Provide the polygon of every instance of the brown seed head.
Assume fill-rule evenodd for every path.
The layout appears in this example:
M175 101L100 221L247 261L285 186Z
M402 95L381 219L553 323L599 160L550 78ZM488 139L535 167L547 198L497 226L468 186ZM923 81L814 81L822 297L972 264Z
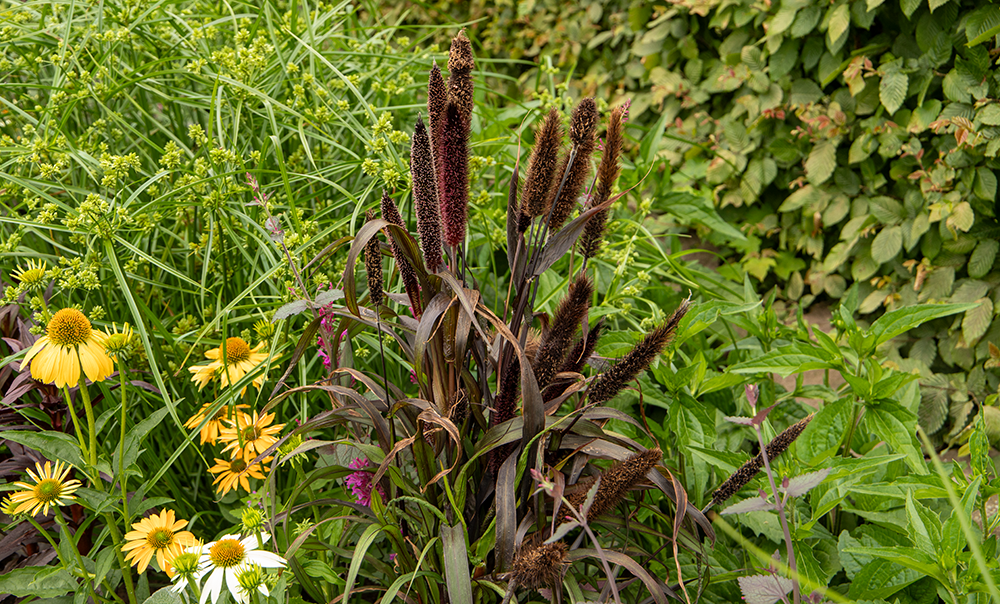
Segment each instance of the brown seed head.
M532 366L540 389L545 389L562 364L565 358L577 329L586 318L593 292L593 284L586 275L579 273L561 302L551 322L551 329L545 334Z
M614 509L634 486L645 477L648 472L656 466L662 459L662 451L658 448L654 448L633 455L622 461L617 462L610 468L601 474L601 481L587 517L589 522Z
M364 258L371 302L373 307L377 308L383 302L383 282L381 258L381 252L376 232L365 245L364 250ZM369 210L366 214L366 221L370 222L376 219L374 210Z
M589 175L591 157L594 151L596 129L599 118L596 104L592 98L585 98L575 107L571 120L570 138L577 152L567 154L560 165L551 196L553 206L549 225L550 233L555 233L563 226L575 207L577 199L583 190ZM565 181L560 191L559 184L565 174Z
M387 228L383 230L387 238L394 258L399 269L401 278L410 301L415 316L419 317L422 313L419 285L414 269ZM380 206L382 218L388 222L405 229L405 224L396 204L389 196L387 192L383 190Z
M588 332L586 338L579 338L573 348L564 360L557 373L563 373L567 372L580 373L589 359L593 354L602 332L604 322L602 317ZM547 402L561 396L569 384L552 383L543 393L543 400Z
M623 133L623 116L627 110L625 105L614 108L611 114L602 157L598 169L598 179L596 189L589 205L588 209L602 204L610 198L614 185L620 174L620 159L624 140ZM581 250L587 259L595 257L599 251L604 235L608 212L604 210L594 215L587 224L581 237Z
M471 43L465 34L463 29L452 41L449 55L448 66L449 71L448 88L449 100L455 102L461 110L461 114L467 123L470 120L474 103L474 87L472 73L475 66Z
M528 220L522 220L519 226L521 232L526 231L531 218L544 215L548 212L548 204L557 168L559 151L562 144L562 127L558 112L553 108L547 116L542 126L536 133L536 137L530 160L528 173L523 190L521 204L521 214Z
M555 586L561 579L566 566L567 545L561 541L535 546L526 542L515 557L510 570L510 580L516 583L518 587L529 589L536 589Z
M440 144L437 137L447 104L448 98L448 90L438 65L434 62L428 81L428 99L427 103L431 142L434 156L438 155Z
M454 101L449 100L441 127L440 139L441 147L438 165L439 171L438 185L439 189L440 208L443 224L444 243L449 246L457 246L464 241L466 232L468 196L468 145L467 128L459 106Z
M763 455L759 454L746 462L739 468L714 492L710 507L723 503L736 494L753 479L764 466ZM787 428L764 447L769 461L778 457L795 441L813 418L812 414Z
M413 194L417 220L417 229L426 268L430 272L437 272L442 262L442 252L441 223L436 181L430 141L422 120L418 118L414 131L410 160Z
M592 403L600 403L611 399L641 372L646 370L653 361L673 338L679 323L690 307L689 301L684 300L669 319L649 333L619 362L598 377L591 385L588 392L588 400Z

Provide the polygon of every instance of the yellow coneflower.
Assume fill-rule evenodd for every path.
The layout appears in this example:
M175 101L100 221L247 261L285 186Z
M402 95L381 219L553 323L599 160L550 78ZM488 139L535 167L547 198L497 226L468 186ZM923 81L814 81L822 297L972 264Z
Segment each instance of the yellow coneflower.
M104 343L104 347L105 351L109 357L116 361L127 361L131 355L134 343L134 332L128 323L123 324L120 332L117 325L112 323L112 331L107 337Z
M204 356L213 361L205 365L197 365L188 368L193 375L192 380L202 389L217 375L223 388L238 381L256 369L267 360L268 355L258 351L264 346L264 342L260 342L257 346L251 349L250 345L240 337L229 337L225 343L226 358L224 363L222 359L223 346L207 351ZM252 381L253 385L259 390L262 386L266 378L266 371L262 370ZM245 393L246 387L241 390L241 395Z
M112 374L114 369L112 360L105 351L104 344L108 337L105 332L93 329L90 322L82 312L72 307L57 311L47 325L46 335L41 337L28 351L22 362L22 367L28 367L33 378L46 383L54 383L57 387L74 386L79 383L81 366L86 376L93 382L102 381Z
M250 489L248 477L264 479L260 462L249 467L243 458L239 457L229 460L215 459L216 466L209 468L209 472L218 475L213 482L216 486L219 496L223 496L230 490L238 490L240 486L249 493ZM268 462L273 458L269 457L261 461Z
M20 267L11 272L11 276L19 281L27 291L36 291L42 289L47 284L46 271L46 264L42 261L29 260L26 267Z
M257 455L261 454L278 440L275 436L281 431L285 424L273 424L275 413L260 415L255 410L252 416L245 413L238 413L235 421L225 419L219 435L219 440L228 445L221 452L232 451L231 458L242 456L246 462L252 461ZM242 447L239 441L242 437Z
M220 435L220 432L223 427L222 421L228 418L229 408L223 405L213 416L212 418L201 427L200 436L200 444L215 444ZM185 428L194 429L201 425L205 420L210 409L213 403L205 403L198 412L194 415L184 424ZM244 409L249 409L248 405L242 404L235 405L234 413L239 414Z
M134 566L138 565L138 573L144 573L154 554L161 570L172 576L173 570L169 562L184 552L184 548L197 545L197 541L191 532L182 530L189 522L185 520L176 520L174 511L163 509L160 514L154 514L132 525L133 530L125 534L126 544L122 546L122 551L127 553L125 559Z
M35 484L24 482L18 482L14 484L24 490L14 492L9 497L10 504L18 504L13 510L15 514L25 512L32 516L37 516L40 510L43 515L47 515L50 507L56 507L68 504L75 500L73 493L81 486L81 482L75 479L65 480L72 466L57 461L54 467L50 461L46 461L44 467L39 462L35 464L36 471L25 469Z

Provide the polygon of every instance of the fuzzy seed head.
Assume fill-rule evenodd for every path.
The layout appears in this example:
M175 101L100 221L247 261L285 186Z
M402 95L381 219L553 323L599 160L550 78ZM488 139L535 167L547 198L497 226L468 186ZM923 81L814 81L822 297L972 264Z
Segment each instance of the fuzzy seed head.
M420 289L415 271L399 245L387 229L383 229L389 243L391 251L398 267L403 284L411 303L415 316L419 317L421 313ZM382 218L388 222L405 229L406 227L398 208L387 192L383 191L380 206Z
M364 250L364 259L367 275L370 297L372 305L376 308L381 305L383 298L383 283L381 255L377 234L374 234L365 245ZM375 214L373 210L369 210L366 214L366 221L370 222L376 219Z
M751 481L764 466L763 455L759 454L746 462L731 475L713 494L711 506L719 505L736 494ZM765 448L769 461L779 457L798 438L813 418L812 414L790 426L774 438Z
M437 138L441 121L442 122L448 99L448 90L438 65L434 62L428 79L428 98L427 105L430 128L430 137L434 156L438 154L440 146Z
M592 98L584 98L575 109L571 119L570 138L576 150L575 154L571 152L565 156L560 166L552 195L553 208L549 222L550 233L555 233L563 226L575 207L576 202L588 180L590 169L590 159L594 151L596 129L599 119L596 104ZM559 183L563 178L565 174L565 181L560 191Z
M592 505L588 513L588 521L594 520L615 508L625 497L629 491L645 477L648 472L656 466L662 459L662 451L658 448L653 448L633 455L626 459L618 462L601 474L601 481Z
M439 173L438 184L445 245L456 247L464 241L466 233L468 196L468 141L466 120L462 117L460 105L450 99L440 129L440 140L441 146L438 163Z
M572 284L566 296L560 303L553 318L549 332L543 337L541 345L533 363L533 367L539 388L544 390L558 370L565 358L577 329L586 318L593 292L593 284L585 274L580 273Z
M566 566L566 556L568 548L564 542L560 541L536 546L524 545L518 552L511 566L510 579L516 583L518 587L530 589L537 589L556 585L561 579Z
M646 370L653 361L674 337L679 323L690 307L689 301L684 300L669 319L649 333L620 361L608 370L598 376L589 389L588 398L591 403L599 403L609 400L619 393L625 386L641 372Z
M527 218L519 223L520 232L526 231L531 218L547 214L549 200L554 181L563 134L561 122L558 112L553 108L548 114L542 126L536 133L535 143L529 162L529 168L522 195L521 214Z
M449 55L448 66L449 71L448 90L449 100L455 102L460 109L461 116L468 122L471 118L472 110L474 106L474 86L472 72L475 66L471 43L465 34L463 29L452 41Z
M411 160L411 170L413 194L417 220L417 229L426 268L430 272L436 272L442 263L442 252L441 223L436 180L430 139L422 120L418 118L412 139Z
M624 117L627 113L627 106L623 105L613 109L610 118L602 157L598 169L598 179L595 193L588 208L599 206L610 198L614 185L620 174L620 160L624 139L623 133ZM604 236L608 213L606 209L594 215L587 224L581 237L581 250L586 258L590 259L596 256L600 249Z

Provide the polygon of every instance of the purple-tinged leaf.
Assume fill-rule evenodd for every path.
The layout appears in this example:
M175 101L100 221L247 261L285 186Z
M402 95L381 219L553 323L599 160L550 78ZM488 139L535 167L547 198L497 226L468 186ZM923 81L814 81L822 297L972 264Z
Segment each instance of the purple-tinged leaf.
M724 419L729 422L736 424L748 426L753 425L753 418L742 416L725 416Z
M830 472L830 468L825 468L821 470L801 475L787 480L787 485L783 484L782 491L787 493L789 496L794 497L802 496L823 482Z
M759 386L755 384L747 384L745 387L745 392L748 400L751 406L755 407L758 400L759 394Z
M762 497L755 497L741 501L726 508L719 513L724 514L735 514L774 509L774 504Z
M762 425L767 416L777 405L776 403L759 411L754 417L752 421L752 425L757 426Z
M792 589L792 581L786 578L775 575L755 575L744 577L738 577L738 581L744 600L747 604L771 604L785 597Z

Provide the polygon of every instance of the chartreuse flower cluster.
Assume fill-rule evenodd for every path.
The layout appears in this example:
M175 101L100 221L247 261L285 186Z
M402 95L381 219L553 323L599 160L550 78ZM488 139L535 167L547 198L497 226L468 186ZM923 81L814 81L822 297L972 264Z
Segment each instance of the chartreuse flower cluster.
M274 424L275 413L244 412L250 408L243 403L227 407L206 403L184 425L189 429L200 429L201 444L224 444L221 453L229 453L229 459L214 457L215 464L208 471L216 476L214 483L220 496L240 489L250 492L249 478L264 479L263 466L274 458L268 455L256 463L251 463L277 441L284 424ZM262 352L263 342L252 348L242 337L230 337L219 347L206 351L205 356L212 361L205 365L196 365L189 368L194 382L202 389L217 377L223 389L238 382L248 374L253 376L252 384L259 390L266 379L266 363L269 354ZM245 386L241 391L241 396L247 391Z

